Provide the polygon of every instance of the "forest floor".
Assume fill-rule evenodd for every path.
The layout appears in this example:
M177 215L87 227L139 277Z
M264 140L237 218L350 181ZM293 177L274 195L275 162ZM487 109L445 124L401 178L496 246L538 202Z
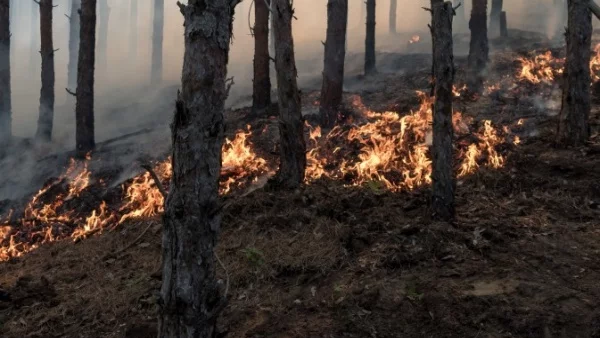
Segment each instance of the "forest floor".
M519 131L523 143L506 152L506 164L500 169L481 168L474 174L460 179L457 186L457 219L452 225L430 221L428 208L430 191L427 186L410 191L392 192L372 187L346 187L343 182L323 179L294 191L280 192L258 189L249 193L233 192L227 198L232 204L225 210L218 252L229 275L219 268L219 279L230 279L230 301L219 321L219 329L234 337L600 337L600 129L600 111L594 103L592 120L592 142L584 148L561 150L553 146L561 92L554 86L548 87L520 84L517 89L475 99L457 96L456 108L477 120L492 119L497 125L514 124L521 118L526 121ZM0 301L0 336L9 337L156 337L157 296L160 286L161 227L159 218L131 221L114 230L74 243L68 240L47 244L25 255L0 264L0 284L12 299ZM379 55L387 70L374 77L348 76L347 101L356 93L370 110L405 112L419 105L414 90L428 91L430 55ZM499 80L518 71L517 57L531 49L498 51L491 56L490 78ZM250 123L256 131L276 122L271 119L248 119L246 108L227 113L230 131ZM255 134L252 141L268 158L274 142L268 133ZM466 58L458 57L456 84L463 81ZM137 237L148 224L152 229L129 250L118 252ZM317 92L305 92L303 99L308 111Z

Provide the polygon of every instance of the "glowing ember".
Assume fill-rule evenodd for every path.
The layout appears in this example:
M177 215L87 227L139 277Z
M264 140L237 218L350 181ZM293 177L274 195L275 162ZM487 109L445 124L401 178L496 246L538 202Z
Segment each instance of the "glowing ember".
M457 87L456 85L453 85L453 87L452 91L454 96L456 97L460 97L467 89L467 85L466 84L461 87Z
M409 44L411 44L418 43L420 40L420 36L418 35L413 35L409 41L408 40Z

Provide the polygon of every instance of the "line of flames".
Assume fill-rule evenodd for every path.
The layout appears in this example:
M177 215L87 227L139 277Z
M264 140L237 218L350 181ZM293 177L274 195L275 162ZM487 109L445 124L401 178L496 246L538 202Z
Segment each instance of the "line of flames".
M391 112L377 113L368 111L358 96L353 99L353 106L364 111L367 123L337 126L324 137L320 128L307 125L310 148L307 154L306 180L307 184L321 178L340 179L351 185L369 185L394 191L409 190L431 183L431 162L429 150L432 140L432 98L422 92L418 92L421 102L420 108L404 116ZM80 196L91 185L91 174L88 159L81 162L72 160L64 173L55 181L43 188L31 198L24 211L24 216L20 221L20 227L31 231L17 232L8 222L0 223L0 261L20 256L42 244L70 237L77 240L116 226L130 220L160 215L164 210L164 198L147 172L134 177L129 183L123 185L123 199L120 207L113 211L104 201L87 216L81 217L70 211L64 212L65 202ZM249 125L247 130L238 132L232 140L226 139L223 147L220 191L223 195L236 188L251 184L259 176L272 171L266 160L258 156L249 140L252 135ZM478 141L460 149L457 153L457 176L461 177L473 173L482 165L498 168L503 166L505 160L496 149L498 145L507 142L508 133L502 137L489 120L484 122L479 130L471 131L472 121L455 111L453 118L455 133L460 136L472 133ZM168 184L172 175L171 158L154 165L154 171L164 184ZM68 182L68 190L64 193L58 193L50 204L41 202L56 182ZM75 228L71 233L57 229L68 224ZM512 142L517 144L519 140L514 136Z

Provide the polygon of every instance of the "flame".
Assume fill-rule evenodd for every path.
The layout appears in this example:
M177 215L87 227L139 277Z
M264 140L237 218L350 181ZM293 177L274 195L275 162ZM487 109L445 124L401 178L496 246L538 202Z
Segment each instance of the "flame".
M458 87L455 85L453 85L452 91L454 96L456 97L460 97L464 91L465 92L467 90L467 86L465 83L462 87Z
M413 35L409 41L408 40L409 44L411 44L418 43L420 40L420 36L418 35Z
M517 79L527 81L533 84L550 83L555 80L558 75L563 74L564 70L565 58L555 58L550 51L547 51L542 54L537 55L532 58L519 57L518 60L521 64L521 69ZM590 69L592 80L593 82L600 80L600 43L594 47L590 63Z

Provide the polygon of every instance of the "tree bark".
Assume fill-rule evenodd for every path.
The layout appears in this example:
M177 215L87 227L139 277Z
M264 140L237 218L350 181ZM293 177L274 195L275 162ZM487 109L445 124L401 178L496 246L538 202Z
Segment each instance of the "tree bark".
M487 31L487 0L472 0L473 8L472 6L471 18L469 22L469 28L471 32L471 39L468 59L467 80L467 85L470 92L475 93L481 93L483 89L484 74L488 61L489 49Z
M252 116L259 116L265 113L271 104L271 91L270 68L269 41L269 21L270 13L266 1L255 1L255 24L253 30L255 46L253 66L254 73L253 82L253 91Z
M138 34L138 0L131 0L130 9L130 20L129 25L130 23L129 34L129 54L130 60L132 64L136 64L137 60Z
M376 6L376 0L367 0L366 4L367 8L366 28L365 49L365 75L372 74L376 72L376 63L375 46Z
M558 139L558 144L562 146L581 146L589 139L590 133L589 117L591 108L590 97L590 87L591 79L590 68L592 27L591 14L588 4L590 0L568 0L568 25L566 34L567 48L567 55L564 73L564 79L561 111L559 116Z
M110 13L111 9L108 5L108 0L98 0L98 13L99 17L98 28L98 43L96 52L97 54L97 64L99 69L103 70L103 71L107 69L108 57L108 32Z
M396 31L397 15L397 0L390 0L389 24L389 30L390 34L396 34L397 30Z
M55 82L54 55L52 22L53 10L53 0L39 0L40 17L41 55L42 59L41 72L41 89L40 93L38 126L35 139L46 142L51 142L53 125L55 94L54 86Z
M348 17L348 0L328 0L328 11L327 28L325 48L323 79L320 102L320 106L321 122L324 127L329 128L333 127L337 121L338 113L342 101L344 74L346 32Z
M82 0L81 6L80 23L80 40L77 77L76 104L76 149L78 157L84 157L89 152L94 150L95 146L94 121L94 85L95 63L96 33L96 0Z
M72 0L71 6L71 10L69 18L69 23L70 27L69 34L69 50L68 73L68 88L75 90L77 83L77 65L78 59L79 37L80 20L80 16L78 12L81 7L81 0Z
M509 36L508 35L507 18L507 16L505 10L500 13L500 36L504 38Z
M34 73L37 69L39 52L40 52L40 34L39 5L32 1L31 24L30 61L30 72Z
M503 0L492 0L492 3L490 17L490 24L489 26L490 30L489 34L492 38L500 36L500 22L501 14L503 6Z
M454 12L451 1L431 0L432 20L431 28L433 45L433 65L434 91L435 99L433 107L432 174L432 215L434 219L450 221L454 218L455 212L454 200L455 186L453 167L453 149L452 92L455 70L453 60L452 23Z
M151 84L158 85L162 80L162 65L163 42L164 20L164 0L154 0L154 10L153 27L152 50Z
M173 144L172 161L173 173L164 218L162 265L163 272L159 319L159 337L166 338L215 338L217 316L225 305L226 295L222 296L215 277L216 269L214 254L221 222L221 213L219 203L219 178L221 167L221 151L224 138L224 104L227 97L226 80L230 43L232 35L234 8L237 2L229 0L189 0L187 5L179 5L184 16L185 36L185 49L181 91L178 95L174 117L171 127Z
M12 111L11 94L10 43L11 36L10 29L10 7L9 0L0 0L0 146L2 148L8 144L12 136Z
M297 82L297 72L294 53L294 47L291 21L294 13L289 0L272 0L273 26L273 31L275 35L275 61L277 73L278 100L280 120L279 124L280 138L280 164L278 173L275 179L280 186L287 188L294 188L302 184L305 176L306 158L306 146L304 138L304 121L301 111L301 100Z

